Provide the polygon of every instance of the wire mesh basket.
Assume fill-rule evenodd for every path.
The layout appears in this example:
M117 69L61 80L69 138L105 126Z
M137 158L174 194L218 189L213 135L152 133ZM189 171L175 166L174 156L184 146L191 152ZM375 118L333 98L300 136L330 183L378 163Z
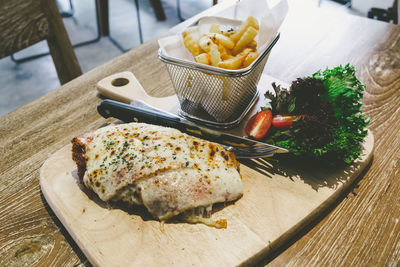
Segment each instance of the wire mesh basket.
M222 127L227 128L240 122L246 113L254 103L258 96L257 86L270 52L273 47L279 39L279 33L271 43L249 67L237 70L228 70L170 57L163 54L160 48L158 53L159 59L165 63L180 103L181 113L190 119L198 121L211 126Z

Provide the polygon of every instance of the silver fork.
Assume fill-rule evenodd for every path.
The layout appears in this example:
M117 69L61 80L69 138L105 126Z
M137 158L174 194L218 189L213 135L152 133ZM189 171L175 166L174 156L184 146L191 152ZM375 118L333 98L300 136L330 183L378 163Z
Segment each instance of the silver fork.
M276 154L283 153L287 153L287 151L282 149L278 147L271 147L270 145L266 146L248 147L229 146L223 145L225 149L229 151L234 153L237 159L245 159L260 158L264 158L271 157Z

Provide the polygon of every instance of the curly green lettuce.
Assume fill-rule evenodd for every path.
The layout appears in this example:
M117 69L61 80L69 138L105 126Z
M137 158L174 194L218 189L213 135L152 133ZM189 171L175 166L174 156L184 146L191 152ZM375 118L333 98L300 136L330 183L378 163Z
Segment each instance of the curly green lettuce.
M310 77L300 78L293 82L289 91L273 84L275 94L267 93L266 97L271 99L272 110L274 114L305 115L292 123L292 127L285 130L272 129L267 136L267 142L286 148L294 154L300 156L304 156L323 161L331 165L337 165L341 163L350 163L361 156L361 144L367 134L367 126L369 121L361 111L361 102L365 86L355 77L355 68L349 65L341 66L331 69L321 70L315 73Z

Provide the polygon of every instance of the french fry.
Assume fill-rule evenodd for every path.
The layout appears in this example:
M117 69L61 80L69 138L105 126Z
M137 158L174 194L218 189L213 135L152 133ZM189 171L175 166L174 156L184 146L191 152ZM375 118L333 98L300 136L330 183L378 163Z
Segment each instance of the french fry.
M220 29L220 25L218 24L212 24L210 27L210 28L209 32L211 33L215 33L222 34L222 31Z
M218 66L218 65L221 61L221 56L219 51L218 50L218 46L214 44L210 47L210 52L209 52L211 64L213 66Z
M228 37L230 37L236 33L236 30L232 29L229 30L221 33L224 35Z
M249 16L239 27L235 32L235 33L230 36L232 40L236 43L247 30L249 27L253 27L254 29L259 30L259 25L257 19L252 16Z
M229 49L232 49L235 45L235 43L228 37L224 35L216 33L210 33L212 34L208 34L208 35L214 43L223 45L224 46Z
M184 42L184 44L193 56L195 61L202 64L216 66L227 69L239 69L251 65L258 56L257 49L257 43L254 39L258 33L259 27L258 20L251 16L250 15L236 30L232 29L222 32L219 24L212 24L209 30L209 32L198 38L198 28L194 27L189 27L182 33Z
M221 60L227 60L233 58L234 56L228 53L229 54L221 54Z
M196 62L203 64L210 65L211 59L210 55L206 53L201 53L203 54L200 54L194 58Z
M219 44L218 46L218 50L220 53L221 59L224 60L229 59L233 57L227 49L223 45Z
M253 49L255 52L257 49L257 44L258 46L257 41L253 40L253 41L249 43L246 47L249 48Z
M253 41L255 37L258 33L258 30L250 26L246 31L241 37L232 50L233 54L237 54L251 42Z
M192 34L186 34L186 35L183 40L185 46L193 56L194 57L195 57L203 52L202 51L199 45L193 38Z
M244 61L243 62L243 67L245 68L249 66L258 56L259 54L256 52L250 52L246 57Z
M202 36L199 40L198 43L202 50L203 49L206 53L210 52L212 44L213 45L215 45L209 37L205 35L206 36Z
M249 48L245 48L244 50L234 57L230 59L229 59L219 62L218 67L226 69L233 69L231 70L239 69L242 65L245 59L252 50Z
M218 52L218 47L209 37L205 35L199 39L199 46L206 52L210 55L210 61L212 66L217 66L218 64L221 60L221 56L219 50Z
M233 58L222 61L218 63L218 67L226 69L230 69L232 70L239 69L243 61L242 58L234 57Z

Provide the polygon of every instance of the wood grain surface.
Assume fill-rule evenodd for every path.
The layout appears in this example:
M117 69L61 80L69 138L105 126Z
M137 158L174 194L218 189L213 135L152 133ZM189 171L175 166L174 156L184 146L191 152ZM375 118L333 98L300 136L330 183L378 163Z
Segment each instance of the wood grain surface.
M13 1L2 1L0 5L1 14L0 17L1 37L0 54L0 58L11 54L21 50L38 42L46 39L49 34L49 24L46 15L43 11L41 1L24 1L17 0Z
M277 247L276 259L264 259L263 264L269 263L273 266L289 265L317 266L326 265L337 266L354 265L358 266L375 265L395 266L400 260L400 200L399 166L400 158L400 31L399 26L357 17L315 12L309 15L292 8L282 29L280 41L271 53L264 72L281 80L289 82L295 78L310 74L321 68L350 63L356 66L359 79L367 85L363 101L365 113L371 118L370 128L375 136L376 143L373 162L352 193L341 201L324 219L315 221L312 228L305 229L288 245ZM157 57L158 44L153 40L79 77L37 100L5 116L0 118L0 253L0 266L42 265L55 266L89 265L86 259L52 212L43 198L39 186L39 170L45 160L53 153L68 143L71 137L99 127L110 120L105 120L96 113L96 106L99 102L94 85L103 78L117 72L132 71L149 94L168 97L173 91L167 71ZM206 15L220 5L216 6L200 15ZM177 30L189 21L172 30Z

